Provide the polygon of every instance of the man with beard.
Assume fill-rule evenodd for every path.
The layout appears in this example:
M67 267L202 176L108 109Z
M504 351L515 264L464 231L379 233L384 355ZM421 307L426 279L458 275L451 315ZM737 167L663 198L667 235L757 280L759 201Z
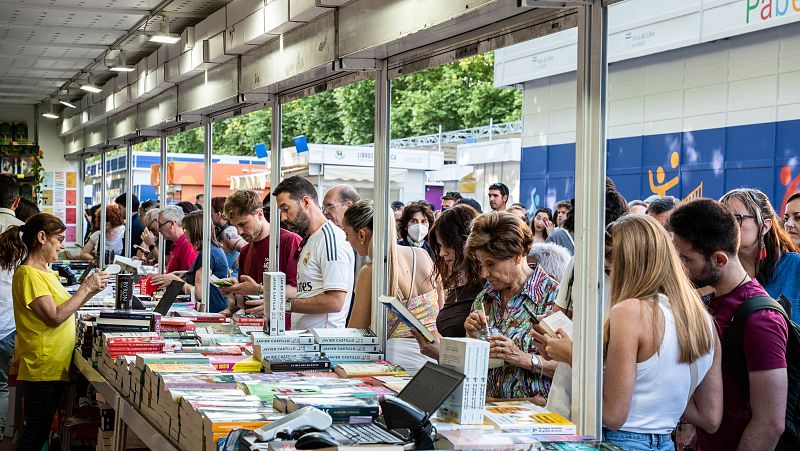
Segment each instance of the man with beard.
M264 214L261 201L257 193L251 190L241 190L235 192L224 201L224 214L240 235L248 243L241 250L239 256L239 281L230 287L221 287L222 294L239 296L263 294L263 273L269 270L270 224ZM285 229L280 229L279 237L280 243L280 251L278 270L286 274L286 289L287 297L294 296L297 283L297 255L302 237ZM239 306L244 305L246 314L259 314L263 312L263 299L240 302ZM232 304L229 309L232 314L238 307Z
M295 298L287 300L286 310L292 312L292 329L297 330L315 328L344 328L351 303L354 275L353 270L354 256L342 230L324 216L319 206L316 188L307 180L298 176L292 176L283 180L273 191L281 215L281 219L288 228L303 236L297 269L297 293Z
M726 354L729 350L723 346L722 368L724 401L723 419L718 430L712 434L698 428L695 450L761 450L774 449L784 429L787 394L786 348L788 337L787 325L782 315L772 310L758 310L749 317L743 329L743 350L747 376L732 366L731 361L740 360ZM669 221L674 234L674 244L692 281L698 288L708 286L714 291L707 305L715 321L721 344L725 342L725 336L734 314L740 305L756 296L767 296L766 290L755 280L750 278L738 259L739 233L737 218L720 203L707 199L698 199L675 209Z

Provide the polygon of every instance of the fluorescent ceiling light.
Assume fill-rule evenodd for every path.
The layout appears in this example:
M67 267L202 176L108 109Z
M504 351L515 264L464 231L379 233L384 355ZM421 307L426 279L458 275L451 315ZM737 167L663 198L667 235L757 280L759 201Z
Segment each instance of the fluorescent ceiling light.
M88 84L81 85L80 88L82 90L93 93L99 93L103 90L93 85L86 83Z
M51 119L58 119L59 117L59 116L49 112L41 114L43 117Z
M158 32L151 35L149 39L150 42L166 44L174 44L180 41L180 35L173 33Z
M60 103L65 106L71 108L77 108L75 105L69 102L64 100L60 100Z
M135 70L135 67L130 65L116 64L118 65L114 65L109 68L110 71L119 72L131 72Z

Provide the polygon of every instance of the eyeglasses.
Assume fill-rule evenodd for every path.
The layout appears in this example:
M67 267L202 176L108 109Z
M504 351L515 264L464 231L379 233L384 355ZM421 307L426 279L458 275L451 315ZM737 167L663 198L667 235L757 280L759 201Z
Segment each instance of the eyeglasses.
M332 204L324 204L320 207L323 213L325 213L329 211L331 211L342 205L343 204L337 204L339 205L334 204L330 203Z
M733 215L741 227L745 219L756 219L756 216L752 215L742 214L735 214Z
M63 235L58 236L57 238L59 242L59 243L63 243L65 240L65 236Z
M163 223L159 222L158 225L158 229L159 229L168 224L175 221L171 220L169 220Z

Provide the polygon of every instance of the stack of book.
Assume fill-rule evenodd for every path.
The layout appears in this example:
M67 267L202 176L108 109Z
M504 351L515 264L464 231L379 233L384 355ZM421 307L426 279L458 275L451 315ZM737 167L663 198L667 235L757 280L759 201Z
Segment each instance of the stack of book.
M384 354L380 350L377 337L370 330L347 328L343 329L312 329L311 332L317 344L319 344L322 355L335 363L360 362L372 362L385 360Z
M335 366L334 371L339 377L346 378L355 378L379 376L406 376L408 375L403 367L386 361L377 361L379 362L361 363L340 363Z
M270 373L275 372L298 371L329 371L331 367L330 361L322 356L319 350L320 346L315 343L313 335L307 332L299 331L289 331L282 335L268 335L262 332L251 332L251 337L253 345L253 354L256 359L262 362L264 371Z
M285 293L286 277L284 273L280 272L273 272L265 271L263 274L263 283L265 314L268 321L263 324L265 333L275 336L282 335L286 333L285 326L286 316L285 305L286 297Z
M164 339L155 332L113 332L107 333L97 334L94 339L94 350L112 359L122 355L127 355L131 356L140 353L159 353L163 351L164 345Z
M525 401L502 401L488 404L485 409L485 418L501 431L521 431L539 435L576 435L576 425L559 414L551 413L532 403Z
M222 314L218 313L200 312L190 309L175 308L172 312L174 316L188 319L196 323L200 322L211 323L223 323L227 322L227 318Z
M81 352L81 355L88 360L96 360L92 358L92 351L93 339L95 328L95 324L94 320L82 319L78 321L78 328L76 341L77 345Z
M159 332L160 328L161 315L159 313L137 310L101 310L97 319L95 327L98 332L146 332L150 331Z
M245 314L235 314L231 319L233 324L239 326L259 326L257 330L263 330L265 320L263 315Z
M194 322L187 318L179 317L165 317L161 319L161 325L160 332L183 332L194 331L196 330L196 326Z
M461 424L481 424L484 420L484 412L487 383L489 352L489 342L468 338L445 338L441 339L439 347L440 351L439 364L465 375L465 379L445 401L439 411L439 417L446 420L451 420Z

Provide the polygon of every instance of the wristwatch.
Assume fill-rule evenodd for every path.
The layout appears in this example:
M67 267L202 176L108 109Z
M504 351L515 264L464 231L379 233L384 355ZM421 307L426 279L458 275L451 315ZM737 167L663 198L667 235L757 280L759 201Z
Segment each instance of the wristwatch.
M536 354L535 353L531 353L531 371L534 371L538 369L542 364L540 357Z
M292 300L291 298L287 298L285 302L285 311L287 312L291 312L292 304Z

